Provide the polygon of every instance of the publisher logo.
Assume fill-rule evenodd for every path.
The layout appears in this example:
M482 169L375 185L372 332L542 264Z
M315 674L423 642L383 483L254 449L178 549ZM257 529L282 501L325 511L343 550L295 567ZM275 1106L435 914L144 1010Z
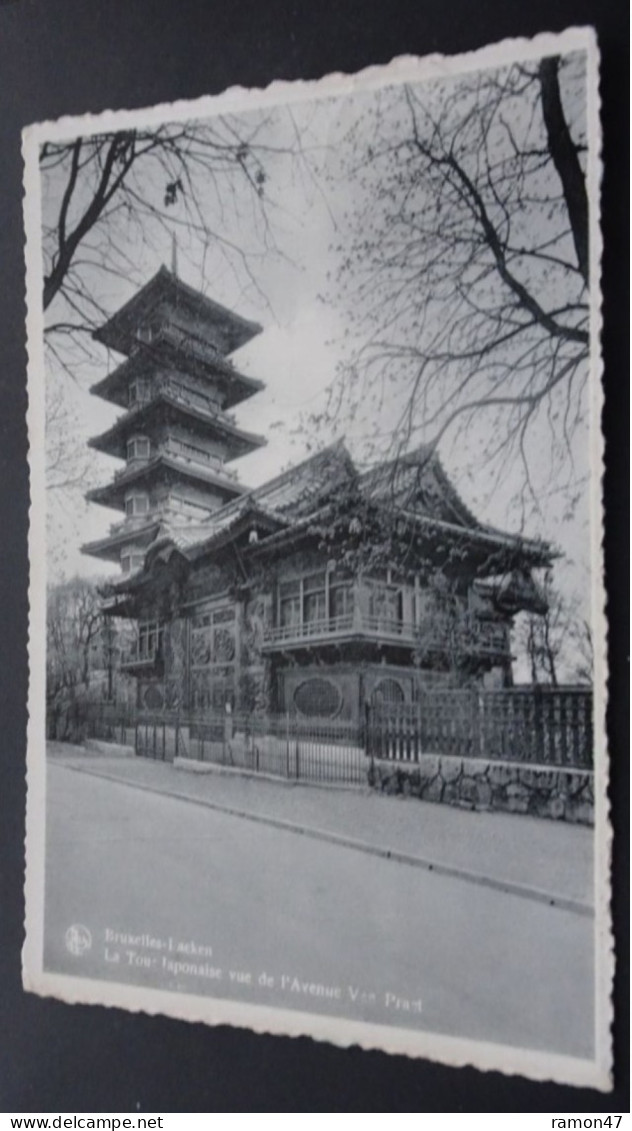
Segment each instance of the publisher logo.
M66 930L65 939L66 949L73 955L77 957L83 956L92 947L92 938L90 930L86 927L80 924L74 924Z

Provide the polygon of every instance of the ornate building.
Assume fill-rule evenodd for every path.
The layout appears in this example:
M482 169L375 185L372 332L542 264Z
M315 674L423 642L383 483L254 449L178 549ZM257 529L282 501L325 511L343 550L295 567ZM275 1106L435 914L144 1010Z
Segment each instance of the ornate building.
M242 319L188 287L163 267L150 282L93 335L98 341L127 358L91 389L94 394L125 410L112 428L91 440L91 447L126 461L110 483L88 493L87 499L124 512L124 519L112 527L107 538L84 547L85 552L107 560L119 561L125 575L141 568L145 551L158 534L161 522L201 523L214 511L245 491L225 464L266 442L239 429L228 410L262 388L262 384L237 372L226 357L261 331L259 326Z
M227 411L263 386L239 373L227 357L261 330L191 289L164 268L94 336L127 358L92 390L125 410L114 426L91 442L95 448L127 460L112 482L89 493L89 499L126 512L107 538L84 547L85 552L121 563L122 577L110 584L105 605L107 614L134 620L136 643L122 666L137 677L139 707L223 712L227 703L237 710L290 711L306 717L357 718L367 701L412 701L422 686L479 680L497 687L511 684L510 628L519 609L544 610L530 570L550 565L552 553L547 545L498 531L479 523L462 502L433 451L426 448L360 472L341 441L252 491L242 487L224 465L264 442L240 429Z

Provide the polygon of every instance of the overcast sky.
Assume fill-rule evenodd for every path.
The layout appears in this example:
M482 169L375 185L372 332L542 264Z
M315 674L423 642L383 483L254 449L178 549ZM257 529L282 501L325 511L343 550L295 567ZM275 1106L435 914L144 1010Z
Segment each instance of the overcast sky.
M149 237L130 228L125 234L125 250L134 267L122 278L103 273L95 265L85 268L103 307L112 314L163 264L171 266L174 234L177 241L178 272L184 281L263 326L263 331L233 357L244 372L262 379L267 387L235 410L239 425L267 436L268 446L232 464L243 482L253 487L306 455L312 446L332 437L300 432L301 416L317 409L339 366L349 356L344 312L334 299L349 216L358 190L354 177L344 170L344 139L358 136L376 95L372 92L293 107L291 127L299 132L309 152L308 170L285 154L269 156L266 165L266 214L275 247L266 251L257 211L237 199L213 218L228 238L250 253L247 272L219 246L184 228L186 213L180 200L173 206L171 229L153 228ZM489 469L482 457L489 439L489 421L482 417L455 446L448 434L439 451L445 467L463 498L480 520L506 529L552 540L566 556L564 570L557 571L564 590L586 593L588 584L589 542L587 490L570 515L567 492L558 490L571 465L552 483L549 470L550 440L546 427L534 428L529 442L535 468L537 505L524 514L514 500L520 466ZM102 575L109 567L80 553L80 544L102 537L121 515L94 504L86 505L77 491L57 493L49 514L50 580L63 574ZM61 382L73 419L70 443L83 447L90 436L106 430L119 411L89 394L89 386L122 360L95 344L87 357L72 353L73 382L52 361L48 380ZM54 223L66 172L62 167L44 183L44 223ZM588 473L587 432L580 429L574 437L572 475L579 483ZM95 452L91 455L90 484L107 481L121 464ZM288 123L282 113L266 117L265 138L281 141L287 137ZM363 425L360 412L344 431L352 454L362 452ZM100 235L90 246L94 264L108 258ZM164 193L164 183L140 185L148 195ZM433 97L441 96L441 84L435 84ZM54 302L48 314L58 318Z

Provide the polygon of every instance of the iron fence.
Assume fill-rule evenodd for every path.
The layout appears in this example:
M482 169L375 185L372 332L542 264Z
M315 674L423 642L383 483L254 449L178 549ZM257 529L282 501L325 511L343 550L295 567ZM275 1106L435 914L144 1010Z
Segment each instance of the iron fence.
M180 758L211 763L298 780L344 784L366 784L368 766L364 729L360 724L335 720L310 720L282 715L222 714L205 711L191 712L139 711L105 703L82 703L65 712L49 713L48 738L79 743L91 738L132 747L137 755L167 762Z
M179 741L179 755L202 761L210 761L259 773L266 773L294 780L307 780L319 782L359 784L366 782L368 765L362 728L357 724L339 721L303 719L288 715L273 715L237 714L211 720L183 716Z
M425 691L415 703L367 705L363 719L351 722L283 714L142 711L106 703L78 703L63 711L49 712L48 737L79 743L90 737L131 747L137 755L167 762L180 758L222 765L297 780L344 784L361 784L371 780L371 768L375 759L417 763L430 754L586 768L593 765L592 693L586 688L529 688L492 691L453 689Z
M516 761L534 764L590 768L593 764L592 692L587 688L526 687L493 691L466 689L433 690L420 695L415 703L371 707L367 732L368 752L375 757L391 760L418 761L426 755L439 754L481 759Z

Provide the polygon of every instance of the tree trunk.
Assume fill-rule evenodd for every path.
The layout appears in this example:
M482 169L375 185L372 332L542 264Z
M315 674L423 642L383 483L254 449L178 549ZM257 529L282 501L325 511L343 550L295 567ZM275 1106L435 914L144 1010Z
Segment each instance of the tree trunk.
M579 268L587 286L588 284L589 254L588 229L588 203L585 179L578 157L577 149L572 139L564 113L559 84L559 57L551 57L540 60L539 75L542 97L542 108L549 149L552 159L561 181L568 212Z

